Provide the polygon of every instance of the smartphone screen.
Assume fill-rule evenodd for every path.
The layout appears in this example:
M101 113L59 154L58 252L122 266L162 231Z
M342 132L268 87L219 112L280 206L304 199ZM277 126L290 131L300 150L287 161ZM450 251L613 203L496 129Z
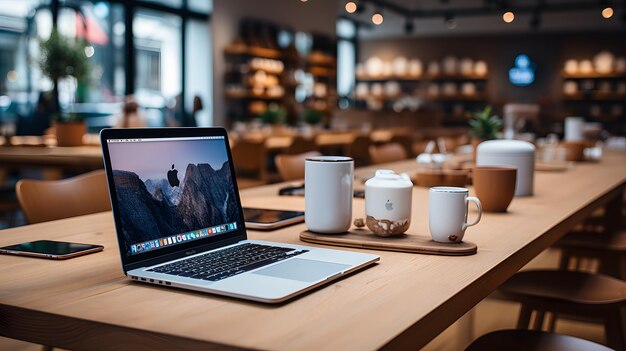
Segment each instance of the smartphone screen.
M52 241L46 240L40 240L0 248L0 253L52 258L68 258L77 256L81 254L85 254L100 251L104 248L99 245Z

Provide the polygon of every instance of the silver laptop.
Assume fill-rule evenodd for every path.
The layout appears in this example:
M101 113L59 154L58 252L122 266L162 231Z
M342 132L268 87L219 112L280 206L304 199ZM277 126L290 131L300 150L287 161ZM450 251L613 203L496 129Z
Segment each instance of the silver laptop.
M281 302L378 261L379 257L375 255L266 241L248 240L226 131L222 128L154 128L150 129L104 129L100 135L123 269L129 279L153 284L194 290L269 303Z

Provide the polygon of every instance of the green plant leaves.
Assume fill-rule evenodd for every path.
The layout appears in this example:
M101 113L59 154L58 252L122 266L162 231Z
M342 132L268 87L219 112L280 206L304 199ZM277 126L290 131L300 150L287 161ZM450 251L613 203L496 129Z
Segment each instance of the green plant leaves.
M283 108L277 107L269 107L264 113L259 116L262 122L269 125L274 125L281 124L285 123L286 119L286 112Z
M49 77L52 81L56 82L60 79L69 76L73 76L80 82L84 82L88 79L89 69L89 64L88 59L85 54L85 41L80 39L75 40L64 37L58 33L57 29L53 28L50 37L46 40L40 43L41 57L39 64L43 74Z
M474 114L474 118L468 122L471 128L471 133L474 137L487 140L491 139L495 139L503 124L501 119L494 115L494 116L491 115L492 107L488 105L482 111L478 111Z

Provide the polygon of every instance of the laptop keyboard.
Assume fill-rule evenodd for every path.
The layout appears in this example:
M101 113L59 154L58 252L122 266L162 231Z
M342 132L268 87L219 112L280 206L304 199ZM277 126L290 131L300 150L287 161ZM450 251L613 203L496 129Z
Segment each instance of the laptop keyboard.
M211 281L217 281L296 256L303 253L308 252L308 250L298 250L290 248L272 246L248 243L230 248L212 252L153 268L148 270L149 271L174 275Z

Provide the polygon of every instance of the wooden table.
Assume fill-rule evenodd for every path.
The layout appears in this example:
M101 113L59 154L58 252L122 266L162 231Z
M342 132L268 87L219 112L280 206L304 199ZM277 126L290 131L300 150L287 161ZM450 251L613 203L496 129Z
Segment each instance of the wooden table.
M99 146L89 145L83 146L68 147L48 146L0 146L0 165L7 167L80 167L94 169L103 168L102 150Z
M467 230L466 238L478 244L479 250L476 255L463 257L434 256L377 251L382 260L378 265L319 289L284 305L272 306L188 291L171 289L131 282L122 276L111 213L104 213L0 231L0 246L43 238L104 244L105 252L60 262L5 256L0 257L0 335L71 349L163 349L233 349L237 348L315 350L419 349L594 210L608 203L616 204L626 185L626 153L607 153L600 164L577 164L574 169L561 173L536 173L534 197L515 198L506 214L485 214L480 224ZM244 205L288 209L304 209L304 198L275 196L280 184L241 191ZM411 232L427 235L428 198L426 188L415 188ZM298 235L305 225L299 225L272 232L249 232L251 238L299 244ZM413 161L385 165L396 170L408 170L414 167ZM354 215L363 215L364 200L355 199ZM371 168L359 173L373 172Z
M329 148L344 149L353 142L354 138L362 133L358 131L347 131L345 132L319 132L312 136L317 146L321 148ZM267 150L273 152L281 152L289 148L292 142L294 135L271 135L265 136L259 133L248 136L246 139L256 141L264 140L264 143ZM378 130L372 132L370 136L373 142L378 143L383 143L389 141L394 134L392 131L386 130ZM368 136L368 133L363 134Z

